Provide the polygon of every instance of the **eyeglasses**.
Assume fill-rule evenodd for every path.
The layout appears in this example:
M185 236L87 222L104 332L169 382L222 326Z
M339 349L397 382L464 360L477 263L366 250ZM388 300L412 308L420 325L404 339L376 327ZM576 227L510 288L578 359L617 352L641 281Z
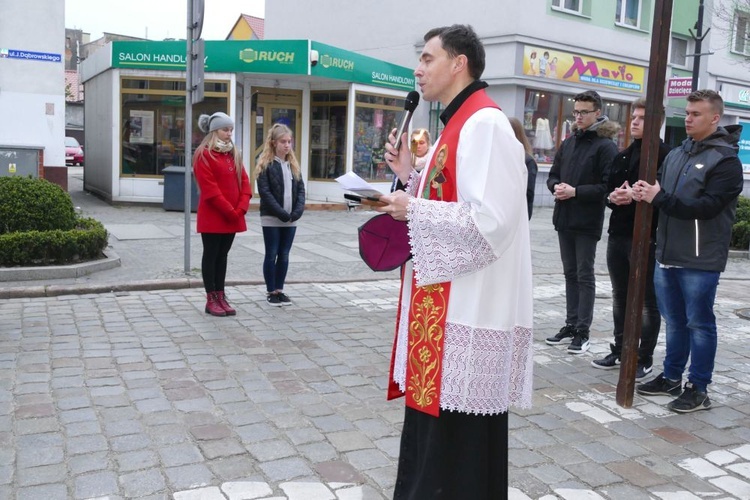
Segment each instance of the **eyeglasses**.
M591 113L595 113L597 111L595 110L574 110L571 114L575 117L579 117L577 116L585 117Z

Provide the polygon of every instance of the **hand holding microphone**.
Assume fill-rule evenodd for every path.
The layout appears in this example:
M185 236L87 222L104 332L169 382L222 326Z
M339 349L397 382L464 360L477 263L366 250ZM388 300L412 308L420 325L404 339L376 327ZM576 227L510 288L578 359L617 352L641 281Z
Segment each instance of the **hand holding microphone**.
M388 137L388 141L385 146L386 152L384 156L387 163L391 169L399 178L404 184L407 181L411 170L411 154L408 145L404 148L401 147L404 133L406 133L414 111L418 105L420 97L418 91L410 91L406 98L404 106L405 112L399 125Z

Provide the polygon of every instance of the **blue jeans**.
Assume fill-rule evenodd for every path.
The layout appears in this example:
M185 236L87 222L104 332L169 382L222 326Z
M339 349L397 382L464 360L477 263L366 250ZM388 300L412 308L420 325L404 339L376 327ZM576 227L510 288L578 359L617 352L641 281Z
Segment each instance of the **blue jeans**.
M263 266L263 273L268 293L283 289L286 275L288 270L289 260L289 254L294 238L296 231L296 227L262 227L265 247L265 256Z
M689 357L691 361L687 380L692 382L698 390L705 391L711 380L717 346L717 334L716 321L713 309L720 273L686 268L661 268L657 263L654 275L654 281L659 309L666 322L666 343L667 351L664 363L664 376L671 380L681 380Z
M566 324L573 325L577 330L589 331L592 322L595 299L595 284L594 265L598 238L590 235L579 234L566 231L558 231L558 236L561 258L565 279L566 305Z

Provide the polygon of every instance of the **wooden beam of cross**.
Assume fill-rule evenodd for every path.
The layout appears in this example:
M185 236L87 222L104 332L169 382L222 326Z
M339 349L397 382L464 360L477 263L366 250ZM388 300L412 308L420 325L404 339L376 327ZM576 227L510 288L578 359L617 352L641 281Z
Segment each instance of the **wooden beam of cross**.
M638 356L638 349L642 323L642 313L648 268L649 247L651 238L652 208L651 203L639 202L636 208L634 229L630 260L631 264L629 277L620 371L616 394L616 403L625 408L632 407ZM654 9L649 71L647 82L645 121L639 170L639 178L651 184L655 182L658 161L661 121L670 36L673 0L656 0Z

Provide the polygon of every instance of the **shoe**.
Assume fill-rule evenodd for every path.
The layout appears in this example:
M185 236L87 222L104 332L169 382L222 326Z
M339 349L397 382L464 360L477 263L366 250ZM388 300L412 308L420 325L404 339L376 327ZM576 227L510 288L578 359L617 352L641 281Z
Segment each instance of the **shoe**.
M279 295L275 293L272 293L267 295L267 301L271 306L280 307L282 306Z
M572 325L566 324L555 336L549 337L545 340L546 344L551 345L558 345L562 343L565 339L573 337L575 333L575 329Z
M654 379L646 383L637 385L635 390L638 394L650 396L660 395L675 396L679 395L682 389L681 384L681 380L673 381L665 378L663 372Z
M230 306L226 299L224 291L216 291L217 299L220 305L225 311L227 316L231 316L236 315L236 310Z
M575 334L571 343L567 349L568 352L574 354L581 354L585 352L589 349L589 334L588 330L576 330Z
M652 365L647 365L642 363L638 363L636 372L635 376L635 380L642 380L646 378L652 371Z
M282 305L284 306L288 306L292 305L292 303L288 296L282 292L278 292L277 294Z
M217 296L217 292L207 292L207 302L205 308L205 312L214 316L222 317L227 316L227 312L222 308Z
M591 362L591 365L595 367L600 369L609 370L614 369L619 367L621 362L620 358L620 354L615 352L615 347L612 345L610 345L611 353L604 357L600 359L596 359Z
M687 382L684 387L684 389L678 398L669 403L667 407L669 410L680 413L688 413L701 410L706 410L711 408L711 402L707 394L707 392L698 390L691 382Z

